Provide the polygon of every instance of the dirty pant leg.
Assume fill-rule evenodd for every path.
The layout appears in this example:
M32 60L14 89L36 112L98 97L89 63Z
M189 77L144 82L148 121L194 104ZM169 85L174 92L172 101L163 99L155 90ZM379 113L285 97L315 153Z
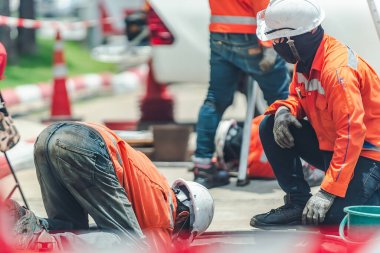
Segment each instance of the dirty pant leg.
M214 141L216 130L226 108L232 104L238 81L240 77L240 70L230 62L226 60L227 57L225 49L218 52L212 49L211 53L210 66L211 64L210 81L207 96L204 103L201 107L198 115L198 119L196 129L197 137L196 144L195 157L204 158L210 158L213 156L215 149L215 145Z
M53 124L45 129L38 137L34 147L34 164L35 162L37 176L41 190L43 202L48 216L49 218L43 220L44 225L50 230L81 230L88 229L89 226L88 221L88 213L84 210L80 204L68 190L60 179L57 173L53 169L48 157L48 152L47 148L48 142L57 129L64 125L61 123L59 124Z
M98 133L89 127L79 124L71 123L67 123L55 131L48 141L45 147L51 169L58 178L61 183L85 211L89 213L101 230L109 230L131 241L139 242L144 236L139 225L131 204L117 178L104 141Z
M311 164L319 168L323 169L324 165L323 153L318 148L318 142L314 131L311 126L307 121L303 120L300 121L303 127L299 129L293 128L290 129L295 141L295 147L291 149L283 149L275 142L273 133L274 117L273 115L269 115L264 118L259 127L260 137L264 151L273 170L280 186L286 193L290 195L290 200L294 203L304 207L311 195L309 186L304 177L302 169L302 164L300 158L302 158Z
M345 198L336 197L331 207L327 213L324 223L330 225L339 224L345 215L343 210L345 206L362 205L373 205L380 206L380 162L364 157L359 157L358 161L354 170L354 174L348 186Z

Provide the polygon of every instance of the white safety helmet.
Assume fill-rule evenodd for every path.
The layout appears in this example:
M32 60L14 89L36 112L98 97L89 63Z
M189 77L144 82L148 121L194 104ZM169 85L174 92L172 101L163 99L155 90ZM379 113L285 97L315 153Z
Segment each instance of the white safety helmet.
M265 41L285 37L296 36L312 30L320 25L324 19L325 15L324 11L321 8L316 1L312 0L272 0L269 4L267 8L261 11L257 15L257 35L260 40Z
M209 191L205 187L198 183L190 181L185 181L184 179L178 178L173 184L172 188L175 189L181 186L185 186L189 193L190 201L190 231L191 235L189 239L191 241L197 236L205 232L211 223L214 215L214 201Z
M218 160L221 164L223 168L228 169L229 169L227 164L224 159L225 157L224 149L228 136L228 134L231 128L237 128L237 121L233 119L228 119L230 120L222 120L219 124L217 129L216 132L214 140L215 144L215 149ZM237 130L235 130L235 133L237 133Z

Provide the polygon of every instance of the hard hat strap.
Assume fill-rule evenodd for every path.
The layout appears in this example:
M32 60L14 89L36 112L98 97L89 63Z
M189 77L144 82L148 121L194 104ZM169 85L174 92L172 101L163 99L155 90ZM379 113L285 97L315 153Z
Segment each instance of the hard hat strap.
M292 40L289 36L287 39L287 42L286 42L289 46L293 55L297 61L301 61L301 59L299 55L298 51L295 46L294 41L295 40Z

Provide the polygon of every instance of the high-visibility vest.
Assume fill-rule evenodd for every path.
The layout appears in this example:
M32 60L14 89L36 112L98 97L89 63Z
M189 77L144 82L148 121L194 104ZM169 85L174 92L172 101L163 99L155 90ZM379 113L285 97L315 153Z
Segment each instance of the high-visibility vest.
M211 11L211 18L209 28L210 32L229 33L242 33L255 34L257 26L256 23L256 16L258 12L266 8L269 3L269 0L209 0L210 7Z

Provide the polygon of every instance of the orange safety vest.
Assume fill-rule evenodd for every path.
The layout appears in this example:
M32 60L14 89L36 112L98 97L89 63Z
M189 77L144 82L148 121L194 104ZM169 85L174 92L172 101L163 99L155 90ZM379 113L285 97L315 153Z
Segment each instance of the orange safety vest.
M104 126L93 123L82 123L96 130L101 135L107 146L108 151L113 163L118 180L125 190L127 196L131 203L137 219L141 228L149 243L155 250L154 252L167 252L171 247L172 239L171 235L174 228L177 204L175 196L165 177L160 173L152 162L141 152L135 150L128 144L113 132Z
M332 159L321 186L324 190L337 196L344 197L354 171L359 156L367 157L380 162L380 136L379 132L380 120L380 82L379 77L367 63L351 49L330 36L325 34L315 56L309 77L307 77L301 73L294 72L293 79L290 85L290 94L288 100L278 100L269 107L265 114L274 114L277 109L283 105L289 108L291 113L300 119L306 116L316 132L320 149L334 152Z
M256 34L257 23L256 22L256 16L258 12L266 8L269 3L269 0L209 0L210 7L211 11L211 18L209 28L210 32L229 33L241 33Z

